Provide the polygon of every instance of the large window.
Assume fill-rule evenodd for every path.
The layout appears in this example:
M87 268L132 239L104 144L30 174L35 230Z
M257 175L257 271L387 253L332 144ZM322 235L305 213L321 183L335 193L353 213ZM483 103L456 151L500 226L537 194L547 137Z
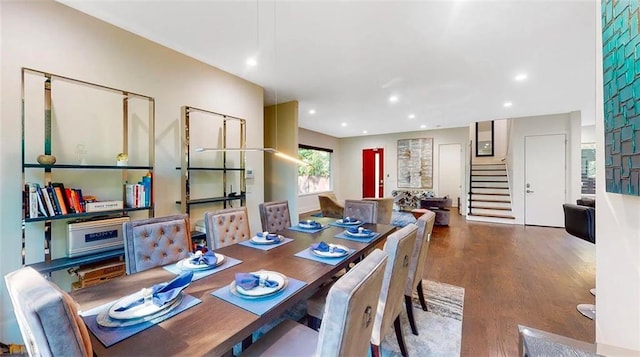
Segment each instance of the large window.
M595 194L595 172L596 168L595 163L595 143L583 143L581 149L581 168L582 194Z
M331 160L333 150L303 145L299 145L298 154L299 158L310 164L306 166L299 166L298 171L298 180L299 194L308 194L328 191L332 190L332 183L331 172L332 164Z

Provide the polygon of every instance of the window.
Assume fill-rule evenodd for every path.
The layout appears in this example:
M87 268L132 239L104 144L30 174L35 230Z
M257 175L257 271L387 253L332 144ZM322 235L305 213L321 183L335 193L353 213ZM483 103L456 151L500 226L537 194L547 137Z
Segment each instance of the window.
M298 180L299 194L306 194L329 191L332 189L331 169L332 165L331 159L333 150L303 145L299 145L298 154L299 158L310 164L307 166L299 166L298 171Z
M595 194L595 172L596 168L595 161L595 143L582 143L581 150L581 168L582 194Z

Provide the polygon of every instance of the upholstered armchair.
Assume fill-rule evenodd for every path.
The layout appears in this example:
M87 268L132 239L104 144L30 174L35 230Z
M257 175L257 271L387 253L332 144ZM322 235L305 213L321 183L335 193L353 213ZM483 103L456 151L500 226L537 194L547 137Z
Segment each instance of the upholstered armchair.
M376 201L364 200L345 200L344 217L348 217L355 218L365 223L377 223L377 214L378 210Z
M178 215L140 220L123 223L125 257L125 261L127 274L131 274L153 268L153 267L167 265L188 257L192 247L190 231L189 217L186 213Z
M344 209L344 205L339 202L336 197L334 193L327 193L323 194L319 194L318 198L323 218L324 217L339 218L343 218Z
M40 273L29 267L24 267L5 276L5 281L23 339L29 356L93 356L92 345L87 328L78 314L76 304L70 296L45 279Z
M393 210L394 198L392 197L387 197L385 198L364 198L364 200L369 200L377 202L377 223L381 224L385 224L387 225L391 224Z
M204 217L207 241L207 246L212 249L216 249L247 240L251 238L247 207L239 207L220 210L215 212L205 212Z
M267 202L259 204L259 209L262 226L263 231L270 232L276 232L281 231L291 226L290 209L289 211L288 201L280 201L278 202Z

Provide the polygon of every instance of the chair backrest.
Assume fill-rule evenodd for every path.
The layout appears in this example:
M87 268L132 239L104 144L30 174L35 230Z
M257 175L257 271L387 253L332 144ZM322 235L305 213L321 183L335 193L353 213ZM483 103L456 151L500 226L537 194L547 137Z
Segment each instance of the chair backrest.
M84 323L78 314L76 304L69 295L45 279L40 273L29 267L25 267L5 275L5 280L20 330L29 356L92 356L93 352L88 331Z
M379 346L382 340L399 314L401 310L404 297L404 288L406 284L412 252L415 242L418 227L414 224L410 224L389 235L383 249L389 255L387 267L386 267L374 324L371 337L371 343Z
M288 201L279 201L277 202L267 202L259 204L259 209L262 226L263 231L270 232L277 232L283 230L288 227L291 227L291 221Z
M428 250L431 235L435 221L436 213L428 210L423 215L419 217L416 224L418 228L409 268L407 283L405 289L405 296L412 296L413 292L422 278L423 272Z
M377 248L362 261L356 265L340 278L330 289L326 301L322 324L319 333L316 356L366 356L369 348L370 338L377 307L387 260L387 254Z
M339 218L343 218L344 211L344 207L336 198L335 194L331 193L327 193L323 194L319 194L318 198L321 211L323 217Z
M247 207L239 207L220 210L215 212L205 212L204 217L206 232L207 246L212 249L216 249L247 240L251 238Z
M377 223L377 202L370 200L345 200L344 218L345 217L355 218L363 222L368 223Z
M377 224L384 224L388 225L391 224L393 208L394 201L394 197L386 197L384 198L364 198L364 200L369 200L377 202Z
M570 204L563 204L565 230L570 234L595 244L595 209L592 207Z
M189 218L187 214L176 215L133 221L123 223L125 254L125 259L127 274L131 274L175 262L188 257L192 246L190 231Z

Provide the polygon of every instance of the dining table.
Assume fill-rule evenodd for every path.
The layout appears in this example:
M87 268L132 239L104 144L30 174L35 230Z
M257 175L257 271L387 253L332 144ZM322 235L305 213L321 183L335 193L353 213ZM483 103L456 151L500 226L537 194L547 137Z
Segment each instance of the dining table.
M331 280L334 275L357 261L382 242L395 230L394 226L379 224L365 224L361 227L378 233L372 240L347 239L337 238L345 233L345 227L334 226L336 219L314 216L314 220L326 227L318 232L310 233L299 230L288 229L278 232L281 236L292 239L272 249L260 249L238 243L218 249L214 252L242 262L193 282L182 292L201 300L197 304L123 340L107 347L90 331L94 354L98 356L166 356L170 355L213 356L229 356L235 344L250 341L253 332L280 316L297 303L313 294L321 285ZM230 285L237 272L254 272L260 270L275 271L287 277L304 283L302 287L263 314L256 314L211 294ZM101 284L73 291L71 295L78 304L80 312L96 309L155 284L169 281L177 275L160 266L145 271L113 279ZM337 264L329 264L295 255L309 248L312 243L340 244L353 252Z

